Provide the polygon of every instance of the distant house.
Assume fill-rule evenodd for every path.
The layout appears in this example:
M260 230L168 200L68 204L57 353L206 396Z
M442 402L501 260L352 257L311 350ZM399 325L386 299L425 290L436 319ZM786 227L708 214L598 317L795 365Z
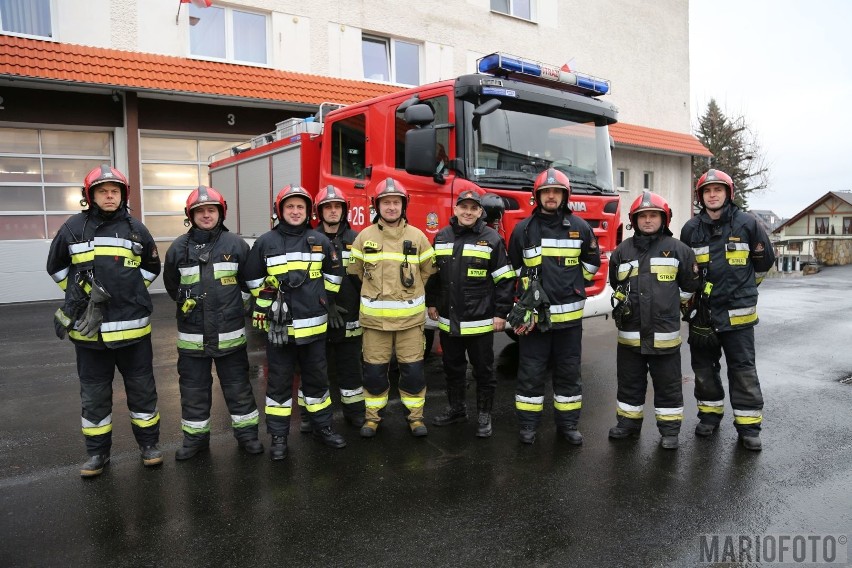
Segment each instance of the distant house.
M852 263L852 191L838 191L827 193L797 214L773 230L773 237L777 237L776 251L778 258L777 265L778 271L788 271L799 270L802 265L808 262L816 262L826 265L843 265Z
M785 221L779 216L772 211L766 210L749 209L749 212L755 216L761 224L766 232L770 234Z

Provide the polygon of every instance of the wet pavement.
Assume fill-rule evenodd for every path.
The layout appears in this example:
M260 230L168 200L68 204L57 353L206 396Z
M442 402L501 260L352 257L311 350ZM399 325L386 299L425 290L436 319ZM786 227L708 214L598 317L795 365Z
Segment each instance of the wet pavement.
M501 333L495 341L499 380L492 438L476 439L474 423L431 429L427 438L415 439L408 432L398 398L393 398L377 438L364 441L335 413L336 424L349 441L346 449L332 450L299 433L297 421L290 436L290 455L281 463L239 452L230 431L229 418L218 385L214 385L212 451L185 463L173 460L181 439L173 309L165 295L155 297L154 350L165 464L157 469L143 468L132 437L121 378L115 380L113 460L101 477L82 481L77 472L85 457L79 419L79 388L72 345L54 338L51 319L56 302L0 305L0 566L221 566L287 564L294 566L582 566L690 566L700 564L699 537L705 534L852 534L852 385L841 382L852 376L851 267L835 267L804 278L769 279L761 288L757 333L758 367L766 401L762 453L738 448L729 406L722 429L710 439L695 439L696 416L687 347L683 353L686 418L679 451L661 450L653 420L646 420L641 439L611 442L606 435L615 418L615 331L611 320L600 318L585 321L583 362L584 402L581 424L586 444L573 447L556 435L549 406L535 446L520 445L512 404L518 348ZM428 360L427 419L444 409L445 399L439 356ZM251 338L252 381L259 404L263 402L264 355L257 337Z

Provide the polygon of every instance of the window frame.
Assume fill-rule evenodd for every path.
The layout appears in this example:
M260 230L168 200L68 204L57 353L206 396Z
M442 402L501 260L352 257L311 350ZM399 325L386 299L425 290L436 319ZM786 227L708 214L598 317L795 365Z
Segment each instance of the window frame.
M57 21L56 20L56 11L54 8L54 0L45 0L49 11L49 23L50 29L48 35L42 35L31 33L26 33L10 31L6 30L2 21L2 13L0 13L0 34L5 35L45 40L56 40Z
M814 216L814 235L828 235L829 233L830 217L826 216L822 216L818 217Z
M268 13L237 7L214 5L207 8L198 8L192 3L188 3L190 18L195 17L200 18L210 10L223 10L224 18L224 32L225 54L223 58L193 53L192 34L191 23L187 30L188 37L187 46L188 57L193 59L261 67L271 67L271 19ZM235 54L235 46L234 11L264 17L265 46L264 62L236 59Z
M843 218L842 216L841 235L852 235L852 217L845 216Z
M519 19L530 22L537 22L537 11L536 0L528 0L529 4L529 10L530 14L529 18L516 14L515 4L517 0L506 0L508 4L508 11L504 12L496 8L489 1L489 8L491 12Z
M643 171L643 190L653 191L653 172L649 171Z
M419 86L423 84L423 44L417 41L367 33L363 33L361 39L362 75L364 80L408 86ZM373 79L366 76L366 71L363 67L364 57L364 43L366 42L381 44L385 46L386 67L388 71L388 79ZM397 75L397 43L403 43L412 45L417 48L417 84L399 82Z
M622 169L618 168L620 169L616 169L615 181L616 191L628 191L627 187L628 183L628 178L629 174L627 169ZM623 179L623 183L621 183L622 177Z

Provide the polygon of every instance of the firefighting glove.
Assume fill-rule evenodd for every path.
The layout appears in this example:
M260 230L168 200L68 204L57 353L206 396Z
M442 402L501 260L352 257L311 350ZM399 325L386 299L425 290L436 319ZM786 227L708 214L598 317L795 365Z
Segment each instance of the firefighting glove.
M257 329L264 332L268 332L269 328L268 314L270 306L278 294L278 280L273 276L268 276L264 283L264 287L259 292L254 302L255 306L252 315L252 326Z
M103 320L103 310L111 296L99 282L93 278L91 282L91 290L88 304L82 316L78 321L76 325L77 329L81 335L90 338L95 337L99 331Z
M535 326L535 321L533 317L537 300L534 296L534 290L533 285L537 283L533 281L520 297L507 316L507 321L517 334L524 334L530 332ZM540 290L541 288L534 288Z
M288 322L291 321L289 308L287 304L283 299L283 296L279 290L269 309L267 320L268 320L268 341L275 346L284 346L288 341Z
M530 284L533 289L533 297L535 301L537 316L537 325L540 332L547 332L552 328L549 309L550 305L549 298L541 287L539 281L534 281Z
M55 333L59 339L64 339L67 335L68 331L73 325L84 313L89 302L89 297L79 283L75 281L70 281L68 285L65 304L54 312L54 319Z
M348 310L337 305L334 299L329 298L326 305L326 308L328 312L328 324L331 329L340 329L345 327L345 322L342 315L347 314Z
M703 325L693 321L689 327L689 332L688 343L693 346L701 348L706 348L717 347L720 343L717 335L711 325Z

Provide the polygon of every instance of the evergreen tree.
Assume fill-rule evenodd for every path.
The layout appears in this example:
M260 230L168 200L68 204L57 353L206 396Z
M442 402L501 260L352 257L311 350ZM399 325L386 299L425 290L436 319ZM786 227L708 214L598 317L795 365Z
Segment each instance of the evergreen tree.
M710 167L719 169L730 175L735 185L735 203L744 210L748 210L748 196L754 191L765 189L769 183L769 171L755 135L750 129L744 117L730 118L723 113L714 99L710 99L705 112L699 119L695 135L714 156L710 159ZM695 182L708 168L704 160L696 160L693 167L693 174Z

